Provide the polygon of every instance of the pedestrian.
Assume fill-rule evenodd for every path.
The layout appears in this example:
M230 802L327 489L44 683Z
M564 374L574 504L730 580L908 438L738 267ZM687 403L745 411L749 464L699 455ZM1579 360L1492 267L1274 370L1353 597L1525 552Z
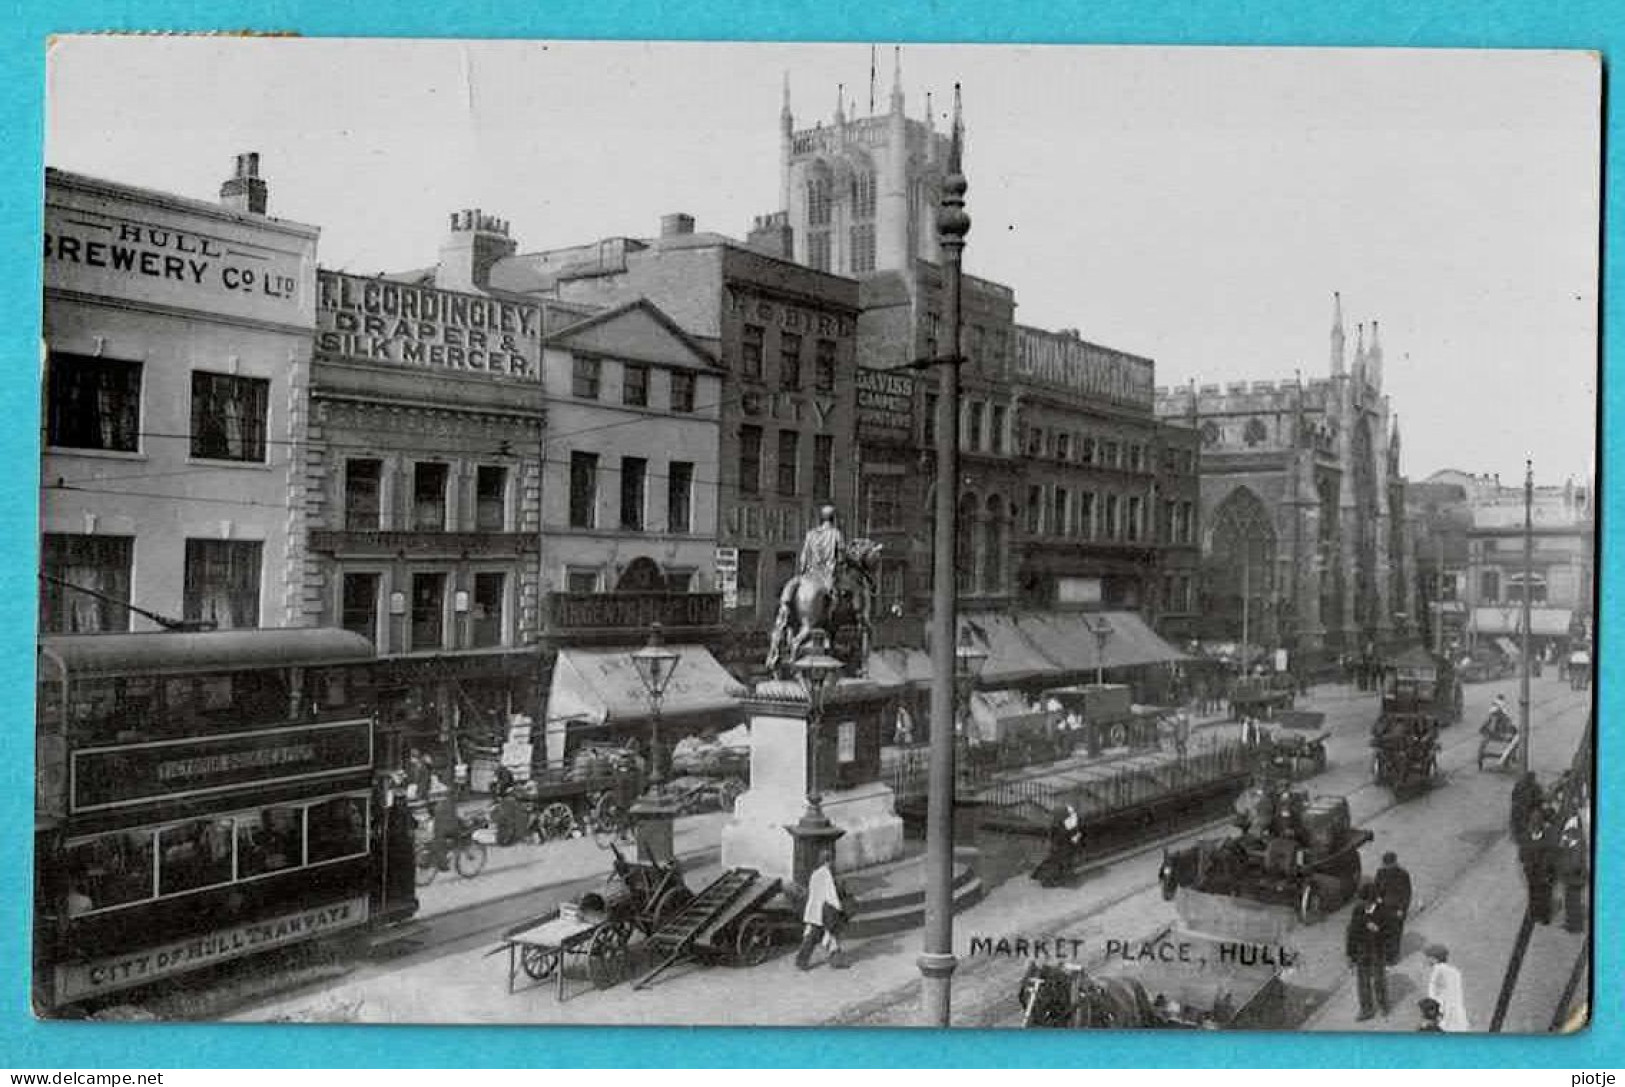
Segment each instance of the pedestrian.
M1413 891L1410 874L1398 863L1397 853L1390 851L1383 854L1380 867L1374 877L1374 883L1388 923L1388 944L1385 958L1388 965L1395 965L1399 961L1405 923L1411 906Z
M1552 844L1549 840L1548 827L1544 808L1536 805L1529 813L1524 834L1519 840L1519 859L1523 869L1528 897L1528 910L1534 922L1544 924L1551 923L1552 896L1554 869Z
M434 806L431 830L431 856L438 870L446 870L449 866L449 859L455 849L462 825L454 794L447 790Z
M1570 814L1563 826L1554 859L1556 870L1564 890L1564 929L1571 933L1584 933L1586 922L1586 887L1589 864L1587 841L1579 814Z
M1441 1024L1442 1010L1438 1001L1430 997L1424 997L1418 1001L1418 1007L1421 1018L1420 1024L1417 1028L1417 1032L1442 1032L1443 1028Z
M1426 987L1428 997L1440 1005L1440 1029L1445 1032L1466 1032L1471 1030L1466 1010L1462 977L1459 969L1449 963L1449 950L1444 945L1434 943L1426 948L1424 954L1430 966Z
M1514 843L1520 843L1527 836L1529 819L1532 811L1544 803L1544 794L1534 771L1524 773L1512 789L1510 801L1509 831Z
M1367 880L1360 885L1346 934L1345 953L1355 970L1359 1005L1358 1021L1369 1020L1379 1013L1386 1016L1389 1012L1386 970L1387 936L1387 917L1379 900L1375 884Z
M797 968L804 971L811 968L811 957L821 943L829 953L829 965L835 969L845 969L850 965L841 946L839 936L851 911L833 871L834 847L826 844L822 849L819 865L809 877L806 902L803 911L804 935L796 960Z
M1173 738L1177 756L1183 760L1187 755L1191 731L1191 723L1190 714L1186 711L1182 710L1175 716Z

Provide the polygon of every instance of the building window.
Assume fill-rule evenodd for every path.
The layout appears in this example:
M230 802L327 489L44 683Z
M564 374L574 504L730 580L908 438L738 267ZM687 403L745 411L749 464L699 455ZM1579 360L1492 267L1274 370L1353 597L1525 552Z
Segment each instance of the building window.
M1046 431L1040 427L1034 427L1026 432L1026 455L1035 458L1041 455L1045 441Z
M632 457L621 457L620 505L620 527L625 530L642 532L645 526L644 517L648 461L644 458Z
M855 220L871 220L875 217L876 203L876 181L874 173L854 173L851 180L852 215Z
M668 531L674 533L688 533L692 531L693 476L694 468L693 463L673 461L669 464L667 482Z
M876 266L876 246L875 227L871 222L852 226L850 231L851 243L851 269L853 274L873 272Z
M1041 533L1044 505L1043 488L1039 485L1030 485L1028 489L1026 511L1026 529L1029 534L1035 535Z
M1143 471L1143 447L1137 444L1132 444L1128 447L1129 453L1129 466L1131 471L1138 472Z
M802 336L791 333L780 333L780 386L788 390L799 390L801 386L801 360Z
M1127 499L1126 520L1126 538L1130 541L1136 541L1140 538L1142 499L1137 496L1131 496Z
M864 479L865 501L865 532L894 530L900 527L903 521L902 511L901 476L869 476Z
M758 597L760 551L741 549L738 554L737 587L737 606L741 608L756 609Z
M832 203L832 188L830 178L811 178L807 183L808 223L812 226L827 226L831 223Z
M667 591L673 593L689 593L693 591L693 587L695 575L692 570L668 570L665 575L667 584Z
M262 546L260 542L199 539L188 539L185 544L184 613L187 620L212 621L218 630L252 628L258 626Z
M936 445L940 396L936 393L927 391L924 397L924 409L922 424L922 444L928 449L933 449Z
M771 589L776 592L785 585L796 575L797 553L792 551L779 551L774 554L774 565Z
M45 578L40 590L40 626L42 633L95 633L128 631L130 611L120 603L130 601L133 537L114 536L46 534L42 540L41 571Z
M444 647L444 606L446 573L420 573L412 576L410 648L416 650Z
M683 371L673 371L670 376L671 384L671 411L675 413L692 413L695 409L696 375Z
M1118 538L1118 513L1119 503L1118 496L1109 494L1105 496L1104 507L1104 529L1102 534L1105 539L1114 540Z
M570 467L570 493L569 526L576 528L596 528L598 457L597 453L571 452Z
M747 324L743 328L741 340L741 372L744 377L760 381L763 377L763 359L765 330L762 326Z
M968 405L967 416L967 425L964 446L968 451L980 451L983 444L984 405L980 402L972 402Z
M1071 459L1071 435L1067 433L1058 433L1056 440L1056 459L1063 461L1067 461Z
M270 384L268 380L194 371L192 377L191 456L200 458L262 463L266 458L266 419Z
M828 230L815 230L808 233L808 265L815 270L826 272L831 270L831 254L830 235Z
M1055 487L1053 495L1052 534L1059 536L1070 535L1070 507L1068 490L1061 487Z
M413 480L413 521L412 528L416 531L438 532L446 529L448 465L434 462L419 462L414 465Z
M1500 601L1500 573L1494 569L1480 573L1481 602L1494 603Z
M374 459L352 459L345 462L344 527L350 531L375 531L381 528L381 495L382 461Z
M830 435L819 434L814 437L813 496L817 501L830 501L833 497L834 456L834 438Z
M647 407L648 401L650 367L628 363L623 366L623 404L631 406Z
M1192 502L1186 501L1180 504L1179 542L1185 544L1192 544L1194 537L1194 506Z
M798 492L799 432L791 430L780 430L778 434L777 481L777 493L782 496L795 496Z
M474 574L470 618L470 634L472 648L488 648L503 645L503 628L506 591L506 574L502 572L479 572Z
M815 390L819 392L833 392L835 388L837 346L835 341L827 339L819 339L816 344L815 352Z
M49 358L47 421L47 444L55 447L134 452L138 450L142 365L136 362L54 353Z
M1004 454L1006 450L1006 442L1005 433L1007 425L1007 410L1004 406L996 405L991 408L991 419L989 428L990 448L991 452L998 455Z
M762 427L747 424L740 427L739 482L739 492L744 495L759 495L761 491L761 469L763 438Z
M1079 499L1079 511L1077 531L1078 536L1084 538L1092 538L1095 534L1095 494L1091 492L1080 492Z
M476 494L475 527L477 531L501 532L506 530L507 469L501 466L481 465L476 469Z
M601 364L599 359L576 356L573 360L572 369L572 394L575 398L596 400L599 396L601 373Z
M380 575L373 573L346 573L341 577L340 624L343 629L362 635L371 641L376 641L378 629Z
M571 567L566 569L566 591L575 594L588 594L597 592L599 574L596 569L590 568Z

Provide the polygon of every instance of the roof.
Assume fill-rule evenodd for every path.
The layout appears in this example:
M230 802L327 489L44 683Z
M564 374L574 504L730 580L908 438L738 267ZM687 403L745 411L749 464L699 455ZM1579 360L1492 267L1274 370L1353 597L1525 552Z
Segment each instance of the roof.
M357 633L333 628L286 628L200 632L161 631L133 633L45 636L40 639L39 653L76 677L112 676L132 673L158 675L198 672L370 662L376 659L372 642Z
M640 297L586 317L546 335L543 340L544 345L559 347L583 346L601 350L603 345L581 343L584 334L596 330L635 313L643 313L681 345L698 361L708 368L720 369L721 365L716 356L686 332L658 306L646 298ZM656 361L643 356L639 361ZM677 360L662 359L663 363Z

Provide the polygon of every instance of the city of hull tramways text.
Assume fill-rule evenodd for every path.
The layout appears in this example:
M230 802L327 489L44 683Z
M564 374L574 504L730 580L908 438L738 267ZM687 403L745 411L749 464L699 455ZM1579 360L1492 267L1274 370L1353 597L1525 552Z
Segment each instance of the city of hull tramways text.
M140 997L153 986L261 953L404 919L414 913L411 820L402 804L386 809L376 788L371 644L340 629L294 629L45 636L38 649L34 999L39 1015L62 1016Z

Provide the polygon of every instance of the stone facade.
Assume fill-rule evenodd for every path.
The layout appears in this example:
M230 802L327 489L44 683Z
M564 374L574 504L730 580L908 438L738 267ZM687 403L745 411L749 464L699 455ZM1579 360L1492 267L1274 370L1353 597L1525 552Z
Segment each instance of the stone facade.
M1157 390L1156 413L1167 422L1194 429L1201 443L1201 502L1204 638L1287 648L1313 654L1323 651L1364 652L1415 629L1414 569L1407 540L1398 423L1382 390L1383 354L1376 322L1357 328L1352 364L1348 357L1340 297L1335 301L1328 376L1308 380L1260 381Z

